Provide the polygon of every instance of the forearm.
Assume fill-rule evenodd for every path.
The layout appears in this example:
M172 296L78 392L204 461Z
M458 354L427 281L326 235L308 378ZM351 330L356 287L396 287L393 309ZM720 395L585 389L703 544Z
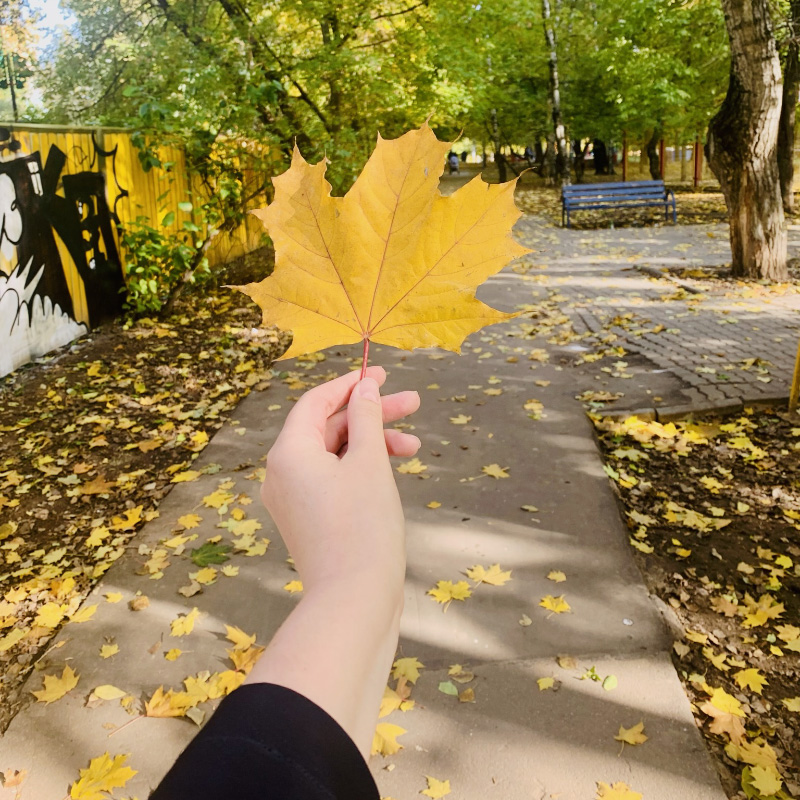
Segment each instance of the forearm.
M367 581L350 575L349 579L320 584L309 590L283 624L252 671L247 682L266 682L285 686L307 697L333 717L351 737L364 757L368 758L381 699L396 650L403 599L402 586L388 586L373 578Z

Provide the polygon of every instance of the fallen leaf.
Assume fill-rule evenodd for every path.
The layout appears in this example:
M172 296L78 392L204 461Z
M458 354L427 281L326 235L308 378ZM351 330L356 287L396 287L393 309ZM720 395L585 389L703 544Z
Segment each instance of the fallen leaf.
M713 718L709 728L713 734L727 735L730 740L736 744L741 744L745 735L745 730L741 720L745 715L738 700L720 688L712 689L711 698L700 706L700 710Z
M554 613L559 614L569 612L571 611L571 607L564 598L564 596L555 597L551 595L547 595L540 600L539 605L540 606Z
M261 305L265 322L293 332L292 346L280 358L291 358L331 346L368 340L405 349L434 346L457 351L466 336L482 327L511 317L474 299L476 287L526 250L511 239L509 230L519 216L513 202L514 183L487 185L478 177L446 198L437 189L449 143L439 142L427 124L392 141L379 138L375 151L345 198L333 198L325 178L326 161L311 167L295 148L290 169L275 180L275 200L265 209L253 212L262 220L276 248L276 265L271 277L239 288Z
M511 570L507 571L501 571L499 564L493 564L487 569L479 565L474 566L466 570L467 576L479 584L484 583L496 586L501 586L511 580Z
M597 782L597 789L596 800L642 800L643 794L633 791L625 782L616 782L612 785L602 782Z
M420 462L419 458L416 457L408 461L402 463L395 468L400 474L420 474L426 471L428 467Z
M105 644L101 646L99 653L101 658L106 659L118 653L119 651L119 646L116 644Z
M449 581L438 581L436 587L429 590L426 594L430 595L439 603L448 605L452 600L463 601L471 596L472 591L469 584L465 581L459 581L456 583Z
M130 755L119 755L111 756L108 752L91 760L88 768L80 769L79 780L72 784L69 797L73 800L105 800L114 789L123 787L138 772L124 765Z
M426 789L419 793L435 800L437 800L451 793L451 789L449 780L441 781L435 778L425 775L428 785Z
M299 580L293 580L284 585L283 589L291 594L298 593L303 591L303 583Z
M103 700L113 700L118 699L126 695L126 692L110 684L105 684L95 688L90 695L90 699L93 697Z
M643 733L644 723L640 722L632 727L627 729L621 726L618 733L614 738L624 744L634 745L640 745L648 740L648 736Z
M403 678L412 684L416 684L420 674L420 670L425 666L415 657L405 657L396 660L393 665L392 672L392 678L397 679Z
M559 570L551 570L546 577L550 580L554 582L558 583L566 581L566 576L564 572Z
M390 723L379 722L376 727L371 747L371 755L379 754L383 756L392 755L403 749L403 745L397 742L397 737L408 731L397 725Z
M555 684L555 679L551 677L545 677L537 679L537 684L540 691L545 691L545 690L553 688Z
M200 614L199 609L195 607L185 615L180 615L170 623L171 629L170 635L174 637L181 637L189 634L193 631L194 625Z
M442 504L440 502L436 501L432 501L428 503L427 502L426 507L430 509L436 509L440 508Z
M149 597L142 595L134 597L130 600L128 604L129 608L133 611L140 611L145 609L149 607L150 604Z
M482 473L491 477L498 479L506 478L510 477L508 472L508 468L501 468L498 464L494 463L487 466L482 467Z
M778 793L782 789L783 782L777 770L774 766L755 766L746 768L750 775L743 775L743 783L750 783L762 797L772 797Z
M164 658L169 661L174 661L178 659L181 655L183 651L177 648L172 648L164 653Z
M226 631L226 638L234 644L234 650L247 650L256 642L256 634L249 635L239 628L235 626L225 625Z
M738 671L732 676L740 688L749 688L757 694L761 695L763 686L767 684L766 678L756 669L751 668Z
M43 681L43 689L38 691L32 691L32 694L36 697L39 702L43 702L47 704L57 701L78 685L79 675L75 673L69 665L64 667L61 677L53 675L45 675Z

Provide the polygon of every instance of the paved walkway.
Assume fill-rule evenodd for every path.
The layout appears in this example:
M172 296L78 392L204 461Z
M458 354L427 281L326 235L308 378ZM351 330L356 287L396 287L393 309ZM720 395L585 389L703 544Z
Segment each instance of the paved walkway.
M629 298L632 308L654 314L655 303L634 303L635 293L674 291L616 263L594 267L577 248L581 238L610 243L613 233L563 235L527 221L520 231L541 249L527 263L545 262L548 269L501 273L481 290L482 298L503 309L529 303L533 314L471 336L461 357L426 350L408 354L376 346L373 358L390 372L389 389L419 388L424 404L412 422L423 443L419 456L425 472L397 475L408 522L408 579L400 651L426 665L412 694L416 708L386 718L405 729L399 754L370 762L383 796L411 800L426 787L426 775L451 782L453 799L463 800L593 800L597 782L625 781L648 800L720 800L724 797L668 654L673 640L632 559L623 525L577 393L603 385L621 385L634 403L656 390L669 397L683 386L672 373L656 372L643 360L631 378L614 377L614 359L575 365L580 346L564 312L595 320ZM100 684L114 684L136 697L132 712L161 685L177 688L187 676L227 669L225 624L237 625L265 644L299 599L282 588L295 577L274 527L258 501L258 467L302 387L357 364L359 348L341 348L317 365L288 364L267 392L250 395L204 451L196 467L208 470L199 481L178 484L89 599L100 606L91 622L65 625L26 688L40 689L43 674L59 674L67 663L81 676L77 688L52 705L32 702L15 718L0 745L0 767L29 770L21 798L58 800L93 756L125 754L138 773L117 796L145 798L197 729L190 720L133 717L116 701L86 704L90 691ZM272 540L264 555L233 555L238 576L223 576L189 600L178 593L196 568L170 539L180 517L192 511L201 517L193 548L216 535L229 542L233 508L263 526L255 536ZM467 600L444 609L425 593L440 580L461 580L467 567L498 563L513 576L506 586L478 586ZM474 673L474 703L462 702L438 689L455 663ZM203 613L191 634L178 640L170 636L170 621L195 607ZM613 736L642 721L649 739L643 746L622 748ZM162 578L142 575L142 565L157 549L167 550ZM236 497L221 514L202 500L221 486ZM555 615L538 604L545 595L564 596L572 611ZM127 604L139 591L151 601L145 610L131 611ZM662 231L621 233L643 248L641 237L661 238ZM99 647L111 640L119 645L119 654L102 660ZM496 463L509 478L490 478L481 469ZM540 690L536 679L553 677L555 688ZM552 570L564 571L564 583L547 579ZM176 646L185 652L173 662L165 653ZM105 595L120 592L122 602L105 602ZM586 302L585 308L570 310L569 302Z
M657 369L667 370L683 384L680 391L653 403L644 398L644 406L680 414L694 410L788 397L800 329L800 294L791 289L777 293L757 284L720 284L690 277L680 281L667 277L669 269L686 268L699 273L703 267L718 267L730 261L726 225L678 226L589 231L543 227L540 220L529 217L520 222L518 232L525 243L536 250L527 260L542 287L540 297L557 295L563 310L571 316L576 331L597 333L597 340L610 333L626 351L646 357ZM800 233L790 229L789 256L800 255ZM614 407L634 408L629 399L621 399Z

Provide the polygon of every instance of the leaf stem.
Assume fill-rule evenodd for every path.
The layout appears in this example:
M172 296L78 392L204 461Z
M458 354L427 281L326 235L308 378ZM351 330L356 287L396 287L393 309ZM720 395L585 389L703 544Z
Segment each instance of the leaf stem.
M363 343L363 352L361 372L360 376L360 380L363 380L366 374L368 362L369 342L369 338L364 338Z

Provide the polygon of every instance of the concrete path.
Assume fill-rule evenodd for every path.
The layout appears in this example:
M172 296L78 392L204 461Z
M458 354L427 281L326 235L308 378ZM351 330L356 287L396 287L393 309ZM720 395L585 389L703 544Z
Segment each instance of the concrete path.
M625 781L647 800L723 800L723 794L669 657L672 639L629 554L626 531L602 467L584 409L573 397L610 377L596 364L575 366L568 320L556 309L535 319L522 318L472 336L460 357L425 350L409 354L376 346L373 358L390 372L388 389L419 388L423 407L411 422L423 443L419 456L427 471L397 476L408 521L408 576L400 655L417 657L425 666L413 692L414 710L394 713L386 720L406 729L399 754L370 762L383 796L410 800L426 787L426 775L451 782L453 800L593 800L597 782ZM210 468L199 481L178 484L162 504L159 518L147 524L87 601L100 606L90 623L65 625L26 688L39 690L43 674L59 673L67 663L81 676L77 688L51 706L33 702L17 715L0 744L0 767L29 770L21 796L25 800L60 800L93 756L125 754L138 774L116 796L145 798L198 728L188 719L135 718L113 701L86 707L92 688L113 683L141 700L198 672L227 670L225 624L237 625L265 644L298 600L282 588L294 578L278 535L259 503L257 469L303 385L349 369L358 362L358 348L329 351L327 360L310 368L290 362L268 391L250 395L204 451L196 468ZM179 594L195 565L167 547L169 563L158 580L139 574L143 563L172 533L180 516L194 511L202 517L192 548L215 536L232 537L218 526L235 506L260 523L271 543L264 556L233 556L238 576L222 577L189 600ZM446 611L425 593L440 580L461 580L467 567L498 563L513 576L504 587L479 586L465 603L454 602ZM535 302L550 291L536 277L506 270L486 285L479 296L501 309ZM676 377L645 364L624 383L630 394L681 391ZM437 689L455 663L474 673L475 703L462 703ZM170 620L196 606L203 614L191 635L178 639L170 637ZM221 484L237 496L223 516L201 501ZM649 740L642 746L621 748L615 734L642 721ZM578 293L591 274L585 267L573 273L562 260L563 291ZM538 605L542 596L563 594L572 612L554 615ZM134 613L126 604L138 591L150 598L150 607ZM543 404L541 419L531 419L523 405L534 398ZM109 640L119 644L120 653L101 660L98 649ZM508 471L508 479L494 479L481 471L493 463ZM588 676L615 676L617 687L609 690ZM555 677L556 689L539 690L536 680ZM566 582L547 580L551 569L565 572ZM176 646L185 652L174 662L163 654ZM105 602L108 592L122 593L122 603Z

